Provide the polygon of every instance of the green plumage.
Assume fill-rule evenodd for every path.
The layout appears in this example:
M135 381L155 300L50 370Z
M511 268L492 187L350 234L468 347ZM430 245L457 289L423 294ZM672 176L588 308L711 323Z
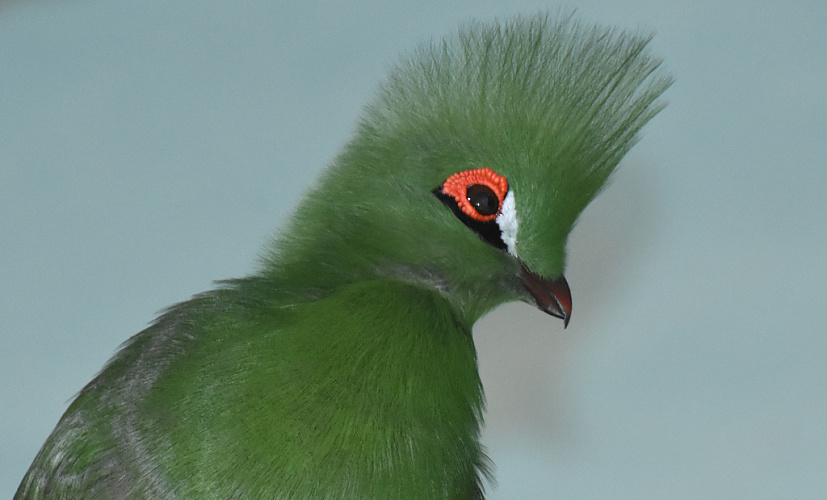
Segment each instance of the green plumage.
M95 379L81 391L41 450L19 488L17 498L481 498L487 460L478 442L483 400L471 330L477 318L508 300L539 301L520 279L523 266L544 284L563 275L566 238L581 211L605 184L612 170L636 140L637 132L661 107L656 100L670 82L656 73L659 61L646 54L647 38L537 16L498 24L471 24L452 39L420 49L393 71L362 119L356 132L265 255L260 271L170 308L150 327L131 338ZM452 174L488 166L507 179L519 223L513 248L499 249L433 194Z

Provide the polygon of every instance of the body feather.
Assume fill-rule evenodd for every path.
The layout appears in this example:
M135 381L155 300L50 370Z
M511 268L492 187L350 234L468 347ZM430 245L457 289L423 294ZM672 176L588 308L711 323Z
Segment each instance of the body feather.
M586 204L598 193L643 126L662 106L656 100L671 82L656 71L660 63L645 51L649 38L538 16L497 23L468 25L454 37L422 48L393 70L347 144L265 254L259 271L170 308L145 330L130 339L100 373L77 396L37 456L14 498L480 498L488 468L479 439L483 400L471 331L475 320L503 302L544 300L544 310L568 319L570 301L547 302L570 293L562 276L567 235ZM434 195L445 180L461 171L484 167L508 190L508 245L492 246L457 218L463 212L449 209Z

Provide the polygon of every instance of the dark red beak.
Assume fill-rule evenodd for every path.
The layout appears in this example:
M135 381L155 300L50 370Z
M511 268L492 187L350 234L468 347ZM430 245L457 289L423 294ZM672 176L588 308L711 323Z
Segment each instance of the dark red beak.
M564 323L564 328L567 326L571 316L572 304L571 292L566 279L562 276L553 280L544 278L536 274L526 267L525 264L521 264L520 276L522 284L535 300L538 307L545 312L556 317L563 319Z

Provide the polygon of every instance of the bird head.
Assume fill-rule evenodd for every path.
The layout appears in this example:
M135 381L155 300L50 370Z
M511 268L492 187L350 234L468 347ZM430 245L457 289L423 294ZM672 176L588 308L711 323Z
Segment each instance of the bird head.
M661 107L657 100L671 80L656 74L660 61L647 54L648 38L601 28L583 26L569 18L554 22L544 15L501 23L468 25L451 38L422 47L393 70L374 101L367 107L353 137L305 200L271 256L279 273L297 282L310 283L318 295L354 280L389 278L409 281L440 290L470 322L504 301L524 300L569 323L572 300L564 274L567 238L580 213L606 183L616 165L634 143L641 128Z

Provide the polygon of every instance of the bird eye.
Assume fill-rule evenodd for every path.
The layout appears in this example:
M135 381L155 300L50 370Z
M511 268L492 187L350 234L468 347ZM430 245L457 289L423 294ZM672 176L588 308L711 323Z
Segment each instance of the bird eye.
M499 201L496 194L492 189L485 185L479 184L475 184L467 187L466 193L466 197L468 201L480 215L486 216L497 215L499 208Z
M446 202L451 199L453 205L453 209L478 222L488 222L496 219L509 188L507 179L488 167L484 168L462 171L451 176L434 192Z
M501 214L507 196L510 192L507 178L486 167L458 172L452 175L440 186L433 190L433 194L449 208L460 221L479 235L483 241L502 251L509 251L509 247L503 239L504 234L512 240L516 225L505 234L498 218Z

